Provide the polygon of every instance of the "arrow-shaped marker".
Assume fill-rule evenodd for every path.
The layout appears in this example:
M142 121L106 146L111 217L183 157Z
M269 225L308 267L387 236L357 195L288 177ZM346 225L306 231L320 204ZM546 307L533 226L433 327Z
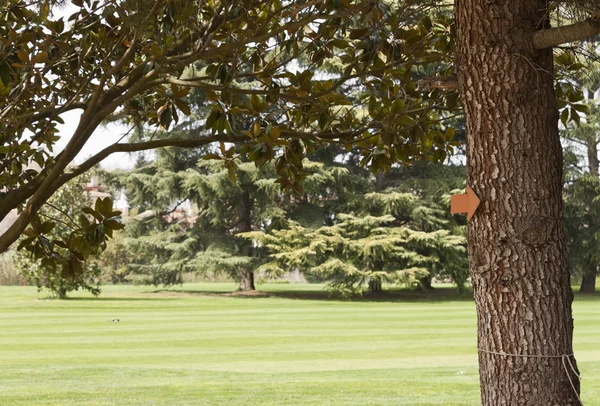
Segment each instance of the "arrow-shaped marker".
M466 187L467 192L466 194L454 195L451 196L451 213L454 214L463 213L467 213L467 217L468 221L472 217L476 210L480 202L480 200L477 196L469 186Z

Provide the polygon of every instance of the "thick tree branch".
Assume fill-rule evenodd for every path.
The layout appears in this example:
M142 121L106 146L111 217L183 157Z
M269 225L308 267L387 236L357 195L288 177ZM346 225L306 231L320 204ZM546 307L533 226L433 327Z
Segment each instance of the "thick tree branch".
M224 136L220 135L186 139L164 139L135 143L120 143L114 144L104 149L71 171L60 176L55 183L56 188L60 187L64 183L69 180L80 175L90 169L113 153L122 152L136 152L166 147L196 148L216 142L225 142L238 143L251 140L246 135L232 135ZM347 137L362 133L365 128L354 131L344 132L334 132L316 133L293 131L281 131L281 138L311 139L325 141Z
M31 112L17 117L17 119L28 118L28 123L34 123L41 120L57 116L65 112L78 109L85 109L87 106L87 104L83 102L74 102L59 106L58 106L37 112Z
M314 97L305 97L293 95L274 90L258 89L246 89L215 85L196 80L183 80L172 77L168 77L164 79L165 83L169 83L185 87L190 87L199 88L205 90L222 91L226 90L232 93L248 95L271 95L282 99L297 102L314 100Z
M556 46L575 41L590 39L597 35L600 35L600 13L598 13L585 21L560 27L546 29L535 32L533 39L534 48L538 50Z
M114 144L104 149L81 164L68 173L61 175L56 182L58 187L67 181L78 176L90 169L113 153L122 152L136 152L166 147L197 148L211 143L220 141L227 142L240 142L250 139L246 136L213 136L191 139L164 139L135 143L120 143Z
M453 90L458 89L458 80L456 76L449 76L445 77L428 77L415 82L418 85L422 85L425 90L436 89L449 90Z

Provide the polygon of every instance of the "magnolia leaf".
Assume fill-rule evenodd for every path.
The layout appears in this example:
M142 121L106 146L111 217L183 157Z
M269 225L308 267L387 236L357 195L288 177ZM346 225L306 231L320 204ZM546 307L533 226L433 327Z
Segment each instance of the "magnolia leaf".
M20 50L17 52L17 56L21 61L26 62L30 61L29 60L29 55L26 51L22 50Z
M405 115L403 115L396 118L397 122L403 125L410 126L414 125L415 124L414 120L410 117Z
M181 111L187 116L189 116L191 113L190 108L184 101L180 100L175 100L175 103L176 105L179 109Z
M33 58L32 58L31 62L35 64L36 63L43 63L47 61L48 59L48 52L44 51L42 51L42 52L38 54Z

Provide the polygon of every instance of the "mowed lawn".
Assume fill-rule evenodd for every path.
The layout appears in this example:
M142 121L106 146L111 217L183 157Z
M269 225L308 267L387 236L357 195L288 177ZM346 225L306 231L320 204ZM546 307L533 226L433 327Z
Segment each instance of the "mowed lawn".
M475 308L470 300L444 299L418 300L410 295L385 297L377 301L327 300L319 285L260 285L261 290L274 293L269 297L232 297L216 293L234 290L234 284L188 284L166 292L151 287L105 286L99 299L80 292L67 301L47 300L32 287L0 287L0 405L470 405L477 405L479 398L476 351ZM586 405L600 405L600 296L577 297L574 304L576 353L583 376L583 400Z

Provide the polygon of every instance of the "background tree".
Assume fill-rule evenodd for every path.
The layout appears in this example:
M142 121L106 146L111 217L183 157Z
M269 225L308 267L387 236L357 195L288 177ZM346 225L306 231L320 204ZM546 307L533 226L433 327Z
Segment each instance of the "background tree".
M567 51L561 54L559 59L566 68L572 71L574 67L582 66L586 68L568 76L568 84L575 83L580 91L571 96L581 102L574 108L564 108L561 114L561 119L565 128L562 132L563 138L571 148L570 153L574 160L564 162L567 171L565 192L567 233L569 249L569 261L571 270L582 277L580 292L595 292L598 263L594 260L598 246L595 227L596 221L594 211L595 187L593 178L598 178L599 169L598 146L600 142L600 128L599 124L600 110L597 104L596 94L600 87L600 63L597 59L597 41L588 41L585 45L587 52L577 54Z
M577 146L572 151L583 150L586 159L580 159L579 154L573 153L575 159L567 169L570 173L565 188L565 201L567 232L569 251L569 262L572 270L582 277L580 292L595 292L596 279L599 262L595 260L598 249L597 231L595 226L598 222L595 203L599 195L597 185L599 181L598 174L598 145L600 141L600 128L598 124L598 116L600 112L594 101L590 101L588 113L585 118L577 127L570 126L564 131L567 141ZM587 163L586 167L579 166L583 163Z
M39 252L40 247L48 246L59 241L73 241L72 236L76 230L80 227L81 221L89 223L89 220L76 220L83 210L89 210L92 200L81 182L85 178L67 183L53 195L39 213L41 228L53 228L45 233L52 237L43 244L32 249L19 251L15 255L14 264L29 281L33 281L39 289L46 288L59 298L64 300L69 292L80 289L87 290L97 296L100 292L100 268L93 262L84 262L76 257L70 257L68 248L59 246L54 250L54 255L62 255L58 261L61 266L56 266L55 262L46 260L38 261L44 255ZM34 235L22 237L21 245L32 247L27 245L28 240L35 239ZM76 270L72 274L70 270Z
M441 165L432 163L428 161L420 161L408 166L396 167L391 169L389 173L379 175L375 187L375 193L371 195L367 207L370 214L393 214L399 222L410 225L413 230L429 232L445 230L453 235L462 236L466 234L465 220L464 216L453 216L448 212L450 194L463 193L465 177L465 169L463 165L451 164ZM436 277L443 279L450 277L458 286L459 291L463 290L465 282L469 278L464 255L446 257L440 262L441 266L436 269L430 268L430 273L420 281L420 285L426 289L431 288L431 278ZM395 196L410 196L412 204L408 206L409 210L403 213L393 206ZM455 131L451 127L447 131Z
M281 274L298 268L314 279L328 281L330 288L345 295L367 292L381 292L383 283L411 285L417 284L429 289L431 276L444 277L451 276L461 291L468 276L466 272L465 240L461 232L453 235L446 213L437 206L428 205L414 193L402 193L389 190L374 193L376 181L371 183L372 192L356 196L357 206L354 210L336 211L331 225L307 227L292 222L287 229L246 233L241 236L258 242L269 251L271 260L261 267L267 273Z
M347 187L358 181L349 179L348 171L341 167L328 167L321 163L305 162L302 195L289 195L282 192L275 169L270 163L259 168L253 163L236 162L235 181L230 180L231 172L219 162L202 160L182 149L174 154L166 152L159 153L157 160L145 163L132 171L119 174L105 174L111 184L126 191L131 198L132 207L139 213L148 208L152 210L152 218L130 224L126 232L128 237L124 240L132 253L130 265L135 273L131 277L142 282L170 284L180 282L182 272L213 273L223 272L240 282L240 290L255 290L254 268L264 261L265 254L253 248L249 242L236 238L236 234L250 231L275 229L286 223L289 217L299 221L323 224L327 216L327 205L334 203L342 206ZM170 216L183 202L194 207L191 220ZM183 170L176 172L174 166Z
M595 292L595 281L600 259L598 248L600 244L600 180L596 174L587 173L580 176L565 187L565 210L567 229L567 241L569 249L569 265L574 271L583 275L580 292L587 293Z

